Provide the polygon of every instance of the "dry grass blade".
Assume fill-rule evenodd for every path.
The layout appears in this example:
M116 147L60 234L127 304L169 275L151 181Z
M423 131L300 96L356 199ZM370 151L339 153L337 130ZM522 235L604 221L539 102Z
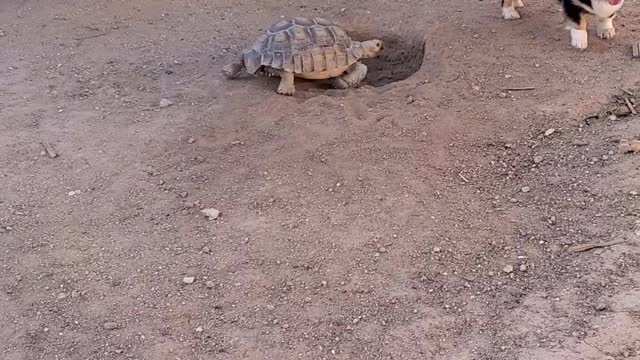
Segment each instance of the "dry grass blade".
M574 246L568 248L568 251L574 253L587 251L596 248L600 248L612 246L618 244L624 243L627 241L623 240L615 240L610 242L602 243L590 243L582 244Z

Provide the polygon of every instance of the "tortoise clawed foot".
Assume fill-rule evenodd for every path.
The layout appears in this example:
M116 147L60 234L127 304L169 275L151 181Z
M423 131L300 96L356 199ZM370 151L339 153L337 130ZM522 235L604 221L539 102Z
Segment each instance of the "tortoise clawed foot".
M279 86L276 92L279 94L284 95L290 96L294 95L295 91L295 88L292 88Z
M350 85L348 82L341 78L336 78L333 82L334 87L337 89L347 89L351 86Z

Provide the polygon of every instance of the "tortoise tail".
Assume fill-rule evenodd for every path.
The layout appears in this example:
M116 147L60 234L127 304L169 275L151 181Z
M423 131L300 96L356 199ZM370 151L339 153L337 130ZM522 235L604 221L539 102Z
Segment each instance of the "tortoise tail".
M241 71L245 70L246 68L242 54L234 63L228 64L223 67L222 71L226 78L230 79L234 79L235 78L239 75Z

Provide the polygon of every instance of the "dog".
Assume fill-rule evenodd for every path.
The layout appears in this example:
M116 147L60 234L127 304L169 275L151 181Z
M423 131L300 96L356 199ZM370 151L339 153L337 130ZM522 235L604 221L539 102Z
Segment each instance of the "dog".
M586 16L591 14L597 17L597 35L603 39L610 39L614 37L615 31L613 24L613 20L625 1L623 0L558 0L562 6L567 22L567 28L570 32L571 36L571 45L575 48L582 50L588 47L587 23ZM520 16L516 9L524 6L523 0L502 0L502 17L508 20L519 19Z

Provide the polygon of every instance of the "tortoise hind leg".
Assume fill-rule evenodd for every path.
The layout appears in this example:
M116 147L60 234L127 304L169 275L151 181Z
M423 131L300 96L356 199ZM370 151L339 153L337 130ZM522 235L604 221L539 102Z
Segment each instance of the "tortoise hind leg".
M281 79L279 86L276 93L283 95L293 95L295 92L294 78L295 79L293 72L283 71L278 72Z
M359 86L366 77L368 70L367 66L359 62L357 62L348 69L346 74L339 77L334 80L335 87L340 89L353 88Z

